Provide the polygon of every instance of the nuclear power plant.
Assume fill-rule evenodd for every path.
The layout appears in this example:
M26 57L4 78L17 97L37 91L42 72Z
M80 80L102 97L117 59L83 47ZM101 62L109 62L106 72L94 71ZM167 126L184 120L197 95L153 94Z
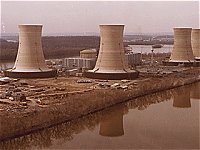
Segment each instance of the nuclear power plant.
M105 79L125 79L125 78L129 79L133 79L137 77L139 73L135 70L130 70L128 67L128 62L125 58L125 55L123 41L123 37L124 25L100 25L100 48L99 53L95 67L93 70L90 70L85 73L86 77L92 78Z
M193 53L196 60L200 60L200 29L192 29L192 35L191 40Z
M194 62L194 57L191 44L191 34L192 28L174 28L174 45L171 56L169 61L172 62Z
M52 77L56 76L57 71L48 68L45 63L45 60L42 48L41 36L42 30L42 25L19 25L19 44L17 57L13 68L4 72L5 76L17 78L37 78Z

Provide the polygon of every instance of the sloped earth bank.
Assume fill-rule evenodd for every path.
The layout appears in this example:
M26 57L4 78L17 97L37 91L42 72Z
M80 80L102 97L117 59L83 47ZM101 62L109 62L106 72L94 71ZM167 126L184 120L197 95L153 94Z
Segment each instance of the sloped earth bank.
M57 79L50 79L24 80L31 88L39 86L44 88L48 87L48 90L40 91L38 93L33 90L31 90L35 92L28 91L26 96L29 101L26 106L22 106L18 102L6 104L0 104L0 119L1 123L0 128L0 139L1 141L16 137L30 133L37 130L53 126L60 123L67 121L76 119L91 113L99 111L116 104L124 102L134 98L139 97L161 91L174 88L185 85L200 81L200 68L190 68L180 72L176 72L169 74L163 75L149 74L141 73L139 78L136 80L132 80L128 82L124 82L117 80L105 82L96 80L91 80L91 83L76 83L80 78L67 78L61 77ZM6 85L1 86L1 91L5 90ZM122 85L121 88L114 83L119 83ZM23 92L28 90L25 88L21 88ZM89 80L85 78L82 78L84 80ZM110 84L111 86L104 86ZM102 86L96 86L98 85L104 85ZM112 86L114 84L117 86ZM52 91L52 86L54 88ZM100 84L98 83L103 82Z

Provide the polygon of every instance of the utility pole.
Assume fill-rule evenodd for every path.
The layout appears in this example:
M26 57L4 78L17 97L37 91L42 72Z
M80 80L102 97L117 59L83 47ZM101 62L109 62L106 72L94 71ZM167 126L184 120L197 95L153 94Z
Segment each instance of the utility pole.
M152 47L151 53L152 51L151 56L151 66L153 66L154 60L154 56L153 58L154 53L154 49Z

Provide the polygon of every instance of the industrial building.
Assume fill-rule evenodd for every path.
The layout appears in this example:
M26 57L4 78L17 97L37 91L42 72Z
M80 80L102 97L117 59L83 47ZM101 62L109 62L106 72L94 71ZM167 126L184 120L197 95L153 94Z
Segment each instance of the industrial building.
M192 39L191 40L193 53L196 60L200 60L200 29L192 29Z
M94 68L96 61L96 59L80 58L64 58L63 61L63 67L67 69L79 68L92 69Z
M136 67L134 66L141 65L142 61L142 54L140 53L136 53L130 52L125 54L125 58L128 62L128 63L129 68Z
M95 49L86 49L88 50L84 50L80 51L80 58L94 59L98 58L97 57L97 50Z
M123 37L124 25L100 25L100 38L101 36L100 43L100 48L99 53L95 67L93 70L90 70L85 73L86 77L92 78L105 79L133 79L138 77L139 72L135 70L130 70L128 66L128 62L125 58L125 55L123 41Z
M52 77L56 76L57 72L56 70L49 69L45 63L45 59L43 54L41 38L42 29L42 25L32 25L22 24L24 25L19 25L19 44L17 57L13 68L9 70L4 71L5 76L7 76L17 78L39 78Z

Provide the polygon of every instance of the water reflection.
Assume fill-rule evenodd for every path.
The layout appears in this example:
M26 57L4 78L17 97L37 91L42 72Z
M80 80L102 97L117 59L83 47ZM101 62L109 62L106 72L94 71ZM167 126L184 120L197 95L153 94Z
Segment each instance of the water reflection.
M199 99L199 94L198 90L200 87L200 82L195 84L150 95L132 100L126 103L120 104L102 111L68 122L46 129L24 136L6 141L0 143L0 149L4 150L5 149L40 149L53 147L55 150L60 145L64 145L62 149L71 148L77 148L78 145L82 146L80 142L87 143L89 132L96 133L92 139L96 138L100 141L102 141L98 138L117 137L122 139L119 141L113 141L113 146L125 142L125 148L129 147L144 148L145 146L154 147L156 146L164 148L171 146L177 149L177 145L182 148L189 147L196 148L199 142L199 135L193 136L193 133L198 133L195 127L200 127L192 120L197 120L196 118L192 118L194 113L198 117L199 117L194 109L192 114L189 118L193 124L188 121L184 122L184 127L178 126L176 130L177 120L181 117L175 118L181 115L185 121L185 116L188 112L183 116L181 111L176 113L179 115L173 115L174 111L179 111L180 109L173 110L169 107L191 108L195 108L196 104L191 107L192 98ZM162 122L155 122L156 126L152 126L155 124L151 124L156 117L162 121L167 119L172 121L164 124L164 125L174 127L174 129L170 128L168 129L163 127ZM94 140L93 142L89 142L92 146L88 148L103 148L101 147L111 144L105 141L99 146L97 141L96 146ZM184 133L185 126L190 129L187 133L188 138L180 139L177 134L181 132L181 137L185 137L186 133ZM159 114L161 109L166 109L167 114ZM171 130L174 133L175 139L171 139ZM124 120L126 115L131 120ZM79 142L75 142L79 136L80 137ZM169 116L169 115L174 116L171 118L164 118ZM170 142L175 145L169 145ZM182 146L185 144L191 144L189 145ZM155 113L150 113L155 110ZM181 140L179 142L175 140ZM155 107L150 107L151 106L157 106ZM150 120L145 120L146 118ZM188 133L191 132L191 135ZM67 146L71 145L71 147Z
M109 109L105 111L105 115L106 114L104 118L100 121L100 129L99 134L103 136L114 137L120 136L124 135L123 120L123 118L124 114L128 112L128 108L124 105L118 105L114 107L113 106L112 110Z
M182 108L189 108L191 107L190 94L190 88L188 87L184 87L186 88L181 88L177 89L175 93L174 93L172 97L174 98L172 98L173 100L173 107Z
M190 95L190 97L197 100L200 100L200 82L199 82L195 84L194 83L192 90L190 92L191 97Z

